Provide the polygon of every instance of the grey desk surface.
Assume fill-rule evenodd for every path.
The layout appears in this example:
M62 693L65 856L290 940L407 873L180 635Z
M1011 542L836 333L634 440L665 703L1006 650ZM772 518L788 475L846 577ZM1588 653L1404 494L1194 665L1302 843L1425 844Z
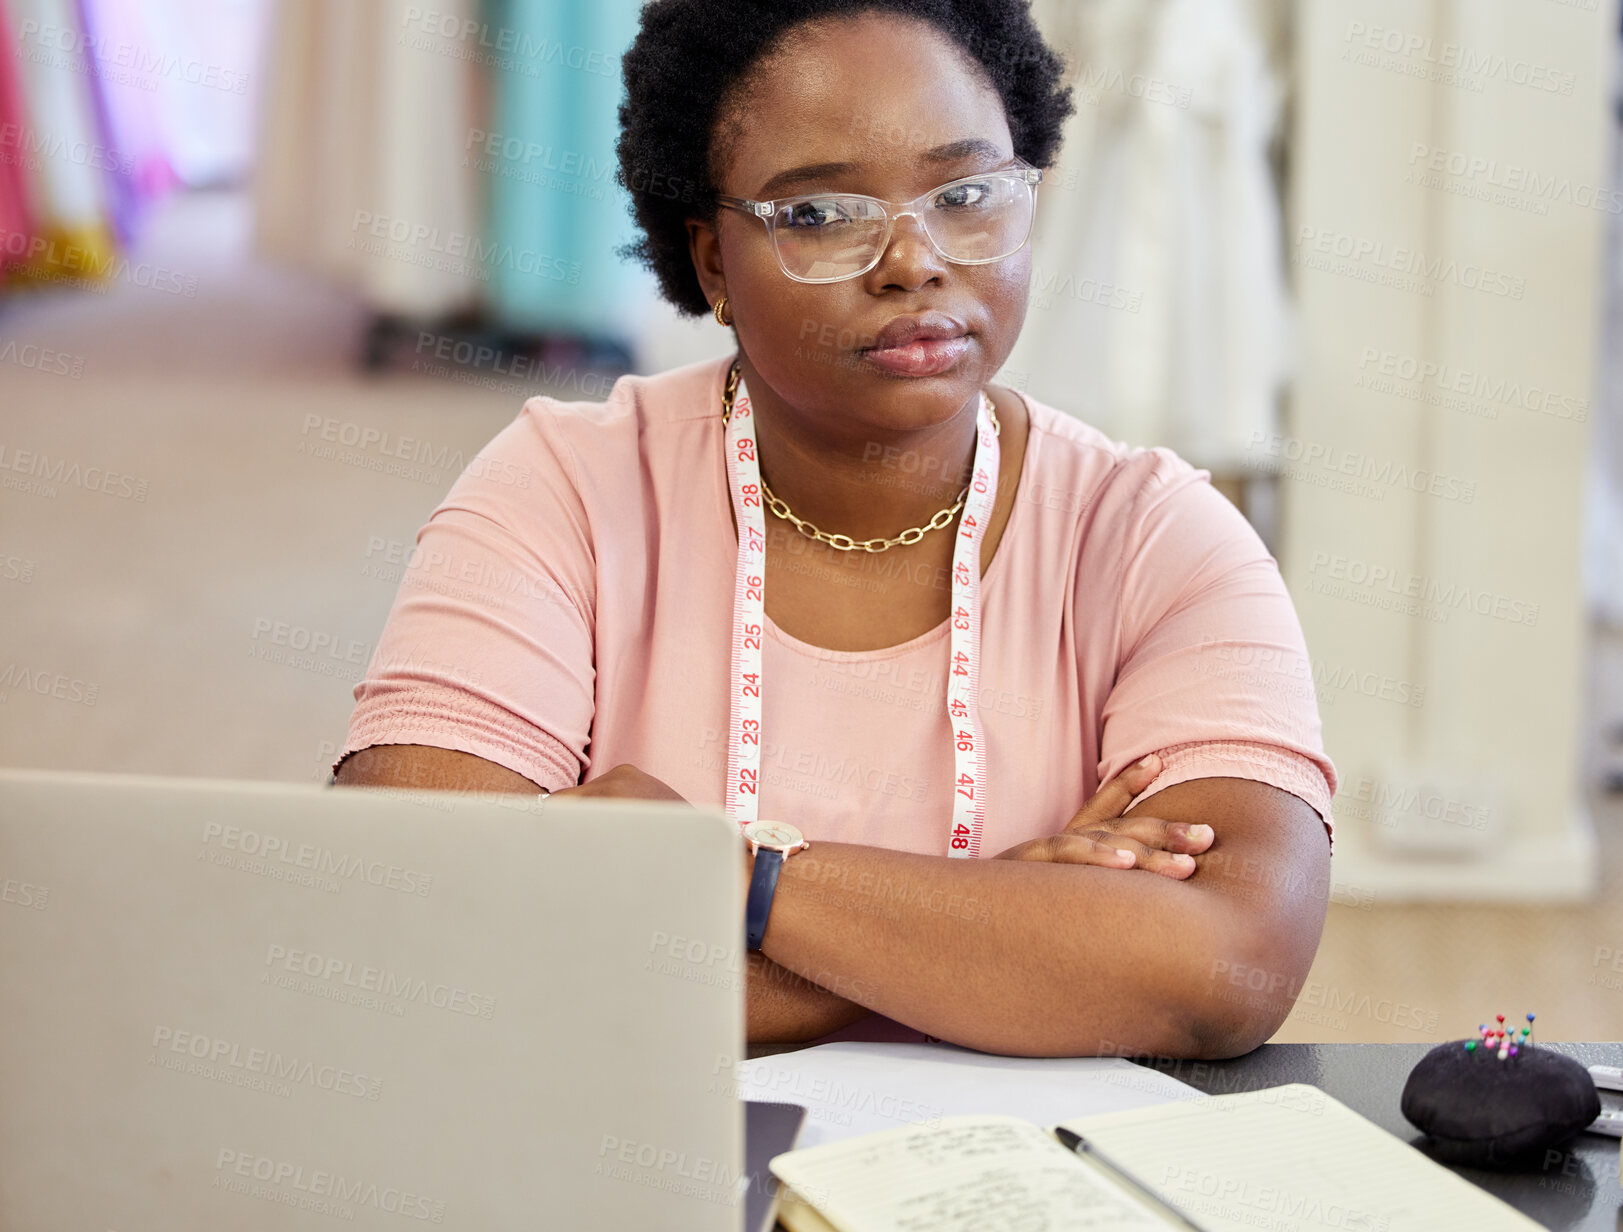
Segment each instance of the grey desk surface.
M1408 1072L1433 1045L1427 1044L1268 1044L1243 1057L1223 1062L1160 1061L1140 1062L1212 1095L1297 1083L1311 1084L1422 1151L1426 1140L1401 1114L1399 1101ZM1574 1232L1623 1232L1623 1189L1619 1182L1619 1139L1582 1133L1526 1171L1492 1172L1466 1168L1453 1169L1549 1229ZM1585 1064L1623 1065L1623 1043L1553 1043L1545 1045ZM1603 1107L1623 1107L1623 1094L1602 1092Z
M1241 1058L1221 1062L1139 1061L1211 1095L1298 1083L1313 1085L1393 1134L1425 1151L1425 1138L1403 1118L1398 1101L1409 1072L1433 1044L1268 1044ZM1493 1172L1464 1168L1452 1169L1546 1227L1559 1232L1623 1232L1623 1188L1619 1181L1620 1140L1582 1132L1533 1168L1518 1172ZM1623 1043L1542 1043L1583 1063L1623 1066ZM1602 1092L1602 1103L1607 1108L1623 1107L1623 1093Z

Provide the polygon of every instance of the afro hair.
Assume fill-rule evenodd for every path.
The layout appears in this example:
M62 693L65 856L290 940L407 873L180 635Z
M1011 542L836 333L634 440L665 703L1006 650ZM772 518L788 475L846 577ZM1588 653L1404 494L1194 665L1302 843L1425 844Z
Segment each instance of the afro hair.
M618 249L617 255L640 262L656 275L663 296L684 316L702 316L711 310L692 265L686 219L702 218L714 225L718 208L711 173L717 159L717 121L735 91L744 87L754 67L781 48L789 32L809 22L879 11L925 21L938 29L980 68L1002 99L1015 153L1033 166L1048 168L1057 152L1064 120L1074 110L1069 86L1062 86L1064 60L1047 45L1029 13L1029 0L650 0L642 10L639 33L622 59L626 92L620 107L616 182L631 195L630 211L643 237Z

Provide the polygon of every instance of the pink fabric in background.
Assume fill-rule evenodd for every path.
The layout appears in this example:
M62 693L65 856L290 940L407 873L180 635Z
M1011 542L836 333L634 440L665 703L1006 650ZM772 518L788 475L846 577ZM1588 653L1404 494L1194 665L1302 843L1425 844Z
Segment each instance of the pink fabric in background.
M27 252L29 240L36 234L35 217L36 210L24 156L27 146L26 136L31 131L13 33L13 21L5 0L0 0L0 279L8 266L18 263Z

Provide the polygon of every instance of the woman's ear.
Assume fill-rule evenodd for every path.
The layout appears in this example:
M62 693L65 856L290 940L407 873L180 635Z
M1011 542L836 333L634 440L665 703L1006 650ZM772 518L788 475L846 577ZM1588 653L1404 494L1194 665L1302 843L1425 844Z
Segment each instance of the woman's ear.
M690 254L698 280L705 297L712 304L725 293L725 279L722 267L719 236L714 226L702 220L691 218L686 221L690 245Z

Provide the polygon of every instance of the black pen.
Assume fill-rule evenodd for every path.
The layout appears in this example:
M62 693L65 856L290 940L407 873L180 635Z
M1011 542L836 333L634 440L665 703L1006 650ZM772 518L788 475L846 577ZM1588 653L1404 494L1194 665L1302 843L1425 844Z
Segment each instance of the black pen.
M1104 1156L1094 1145L1068 1129L1056 1126L1055 1133L1062 1145L1077 1154L1087 1156L1105 1170L1138 1194L1157 1209L1173 1218L1182 1226L1198 1232L1209 1231L1163 1198L1153 1190Z

